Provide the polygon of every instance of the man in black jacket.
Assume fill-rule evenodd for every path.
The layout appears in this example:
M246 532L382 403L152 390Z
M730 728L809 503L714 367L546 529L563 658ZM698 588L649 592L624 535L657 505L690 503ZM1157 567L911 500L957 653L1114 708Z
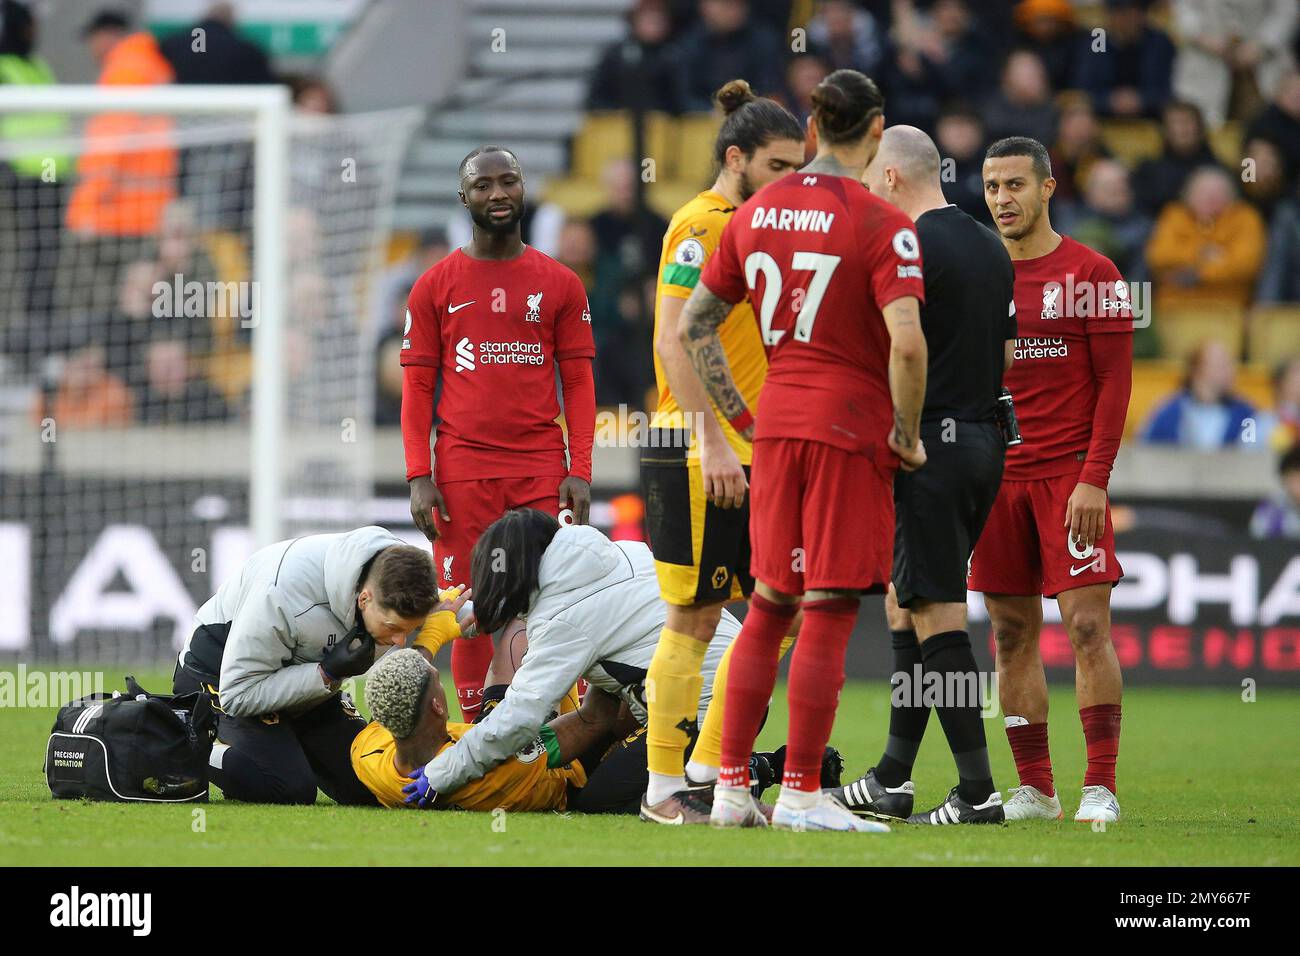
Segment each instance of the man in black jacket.
M160 42L160 50L174 70L177 84L268 84L276 82L267 55L258 45L242 38L235 30L233 9L229 3L217 3L212 6L204 17L190 28L176 32Z
M925 288L921 319L927 344L928 366L920 433L929 457L925 468L896 474L894 488L896 522L892 579L886 605L894 652L894 688L887 745L876 766L834 794L855 813L882 818L903 817L920 824L999 823L1005 818L1001 798L993 783L982 719L977 667L966 627L966 564L998 494L1006 446L997 418L1003 372L1012 362L1016 332L1013 265L997 235L945 200L941 187L939 150L924 132L908 125L888 128L864 179L870 190L898 207L915 221L922 252ZM912 814L914 788L910 774L927 722L932 686L942 688L934 705L954 757L960 783L931 811Z

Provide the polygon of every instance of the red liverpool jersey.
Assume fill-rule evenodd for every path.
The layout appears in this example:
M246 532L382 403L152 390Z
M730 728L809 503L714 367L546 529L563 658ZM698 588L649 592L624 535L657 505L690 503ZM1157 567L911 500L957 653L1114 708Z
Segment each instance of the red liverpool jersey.
M1081 479L1105 488L1121 436L1131 383L1132 306L1129 290L1112 261L1074 240L1064 236L1055 250L1036 259L1014 260L1017 333L1014 364L1003 379L1014 400L1023 444L1008 449L1004 473L1005 480L1023 480L1077 473L1086 464Z
M513 260L475 260L458 249L423 274L410 291L400 364L429 366L441 372L442 391L437 407L436 476L441 481L566 474L565 439L557 418L560 412L556 386L556 361L595 356L590 312L583 284L570 269L530 247Z
M890 338L881 309L905 295L924 301L921 252L913 222L897 208L872 195L860 182L844 177L800 171L769 185L740 207L725 228L718 249L706 267L701 281L717 296L734 303L749 293L769 356L769 368L756 413L756 438L790 438L819 441L851 452L883 452L893 421L893 404L888 382Z

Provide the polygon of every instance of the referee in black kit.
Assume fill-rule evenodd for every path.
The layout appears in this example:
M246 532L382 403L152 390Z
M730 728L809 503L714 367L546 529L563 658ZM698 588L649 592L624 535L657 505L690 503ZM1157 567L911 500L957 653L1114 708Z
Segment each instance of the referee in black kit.
M863 178L868 188L915 220L922 251L925 293L921 316L929 357L921 435L929 457L926 466L914 472L897 472L894 485L896 524L893 578L886 605L894 652L894 671L907 676L901 687L896 681L887 745L878 763L860 778L835 793L855 813L925 824L1003 822L1002 800L992 781L978 692L978 674L966 628L966 580L968 560L994 502L1002 475L1006 441L999 422L1002 375L1012 362L1016 332L1013 266L997 235L945 200L940 182L941 157L929 136L912 126L886 128L878 152ZM957 767L959 783L935 810L913 814L912 768L930 714L921 692L932 685L942 689L936 708Z

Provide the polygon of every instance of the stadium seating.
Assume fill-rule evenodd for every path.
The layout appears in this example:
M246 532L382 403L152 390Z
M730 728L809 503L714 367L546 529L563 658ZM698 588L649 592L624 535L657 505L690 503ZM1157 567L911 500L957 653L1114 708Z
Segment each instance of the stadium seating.
M1249 320L1248 341L1248 354L1251 361L1270 366L1274 366L1286 359L1295 356L1300 349L1300 304L1278 304L1256 307L1252 312Z
M1274 403L1271 368L1260 364L1251 363L1240 366L1235 385L1235 392L1257 408L1272 408Z
M1111 119L1102 122L1100 127L1102 142L1115 158L1132 168L1144 160L1158 157L1162 148L1162 137L1160 125L1156 121L1143 119L1135 120Z
M589 113L572 143L571 177L597 183L603 168L610 159L626 158L632 155L633 133L629 114L621 111ZM662 113L647 113L645 127L645 147L648 155L655 158L661 167L668 164L675 151L672 144L676 137L676 122L674 118ZM673 170L660 168L656 171L659 178L672 177Z
M1134 438L1155 407L1180 387L1185 373L1185 368L1182 363L1156 359L1134 362L1132 389L1125 426L1124 436L1126 440Z
M1243 138L1244 134L1241 122L1227 121L1218 127L1208 130L1208 137L1211 148L1219 160L1230 170L1241 170Z
M252 355L246 340L241 342L234 311L228 307L220 309L212 318L213 328L212 349L205 362L206 375L227 401L237 403L249 387L252 376ZM245 239L232 232L215 231L205 235L203 241L204 247L216 269L219 280L224 283L238 283L247 281L249 273L249 252Z
M710 114L687 115L679 118L660 113L649 113L646 118L646 154L655 161L654 178L649 185L648 200L654 211L667 218L694 195L709 185L712 175L712 148L718 121ZM543 195L571 216L586 217L598 212L605 203L605 196L598 186L603 168L611 161L629 157L632 153L632 127L630 114L620 111L590 113L573 139L571 175L547 182Z
M681 180L700 184L693 192L697 192L709 185L715 175L713 155L714 144L719 128L719 119L711 114L694 114L681 117L677 125L677 152L672 176Z
M1124 434L1125 440L1134 439L1154 409L1182 387L1187 372L1185 362L1157 359L1134 362L1132 388ZM1239 370L1233 391L1258 408L1271 408L1273 404L1271 373L1270 367L1258 364L1245 364Z
M1157 308L1154 313L1152 323L1161 344L1161 350L1166 358L1182 361L1207 339L1217 339L1223 342L1233 355L1241 355L1244 338L1244 312L1238 305L1207 303L1199 305Z

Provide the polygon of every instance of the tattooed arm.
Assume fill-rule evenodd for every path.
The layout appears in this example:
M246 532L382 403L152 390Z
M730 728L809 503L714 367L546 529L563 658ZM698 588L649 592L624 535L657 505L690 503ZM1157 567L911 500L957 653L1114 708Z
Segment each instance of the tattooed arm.
M882 310L891 339L889 366L889 384L894 407L894 426L888 440L889 446L900 456L904 470L911 471L925 464L926 454L919 435L920 418L924 401L928 358L927 348L919 317L919 306L916 297L904 296L886 305Z
M723 416L734 423L738 417L748 418L748 408L735 383L717 330L734 306L711 292L703 282L698 282L686 303L679 321L678 335L710 397ZM745 427L736 429L744 439L753 440L753 425L752 420Z

